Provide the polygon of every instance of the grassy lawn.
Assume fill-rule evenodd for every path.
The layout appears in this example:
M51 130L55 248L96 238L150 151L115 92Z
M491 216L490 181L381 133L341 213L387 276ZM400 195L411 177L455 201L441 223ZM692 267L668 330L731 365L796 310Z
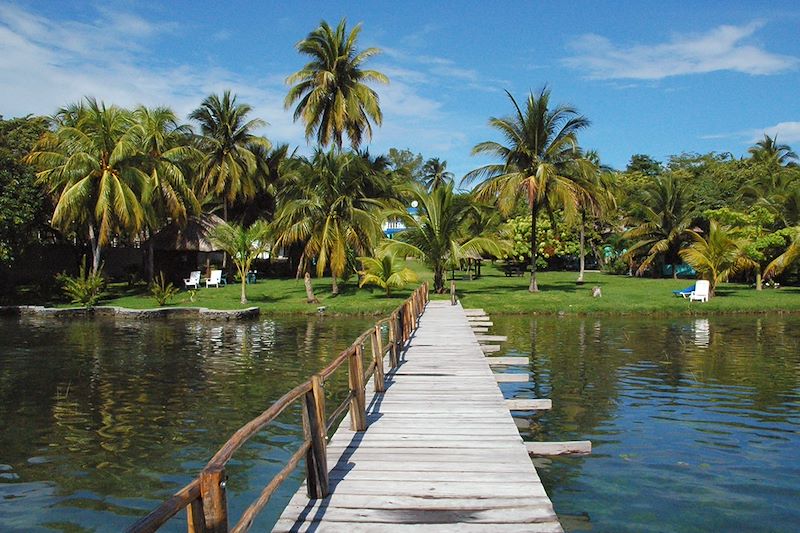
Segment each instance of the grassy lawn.
M742 284L724 284L717 288L716 296L707 303L692 302L673 295L671 291L685 288L694 282L690 280L635 278L587 272L584 285L575 285L576 272L544 272L537 276L541 293L528 294L529 274L522 277L508 277L491 265L487 265L480 280L456 280L458 294L464 308L482 308L490 313L595 314L696 314L749 312L800 311L800 287L786 287L778 289L766 289L760 292ZM592 298L591 293L594 286L601 286L602 298Z
M753 312L800 312L800 287L786 287L758 292L748 286L737 284L725 284L718 288L716 297L707 303L692 302L672 295L672 290L686 288L692 280L634 278L587 272L585 285L575 285L576 272L543 272L539 274L540 293L528 294L529 275L507 277L496 266L485 264L479 280L456 280L458 297L466 308L482 308L489 313L523 314L661 314L665 315ZM382 290L375 288L357 289L355 277L342 287L339 297L331 297L329 278L313 279L315 292L327 314L358 315L384 315L400 304L413 291L411 286L387 298ZM291 279L265 279L248 286L249 306L259 306L264 314L315 314L319 305L306 304L303 281ZM190 292L182 291L168 305L205 307L213 309L239 309L239 284L232 284L225 287L197 290L192 302ZM99 305L113 305L137 309L157 307L156 303L143 284L132 288L124 284L111 284ZM35 294L20 291L18 303L38 303L67 306L63 301L36 301ZM409 265L417 272L421 280L432 282L432 273L417 261L409 261ZM603 298L591 298L593 286L601 286ZM446 299L449 295L432 295L432 297Z

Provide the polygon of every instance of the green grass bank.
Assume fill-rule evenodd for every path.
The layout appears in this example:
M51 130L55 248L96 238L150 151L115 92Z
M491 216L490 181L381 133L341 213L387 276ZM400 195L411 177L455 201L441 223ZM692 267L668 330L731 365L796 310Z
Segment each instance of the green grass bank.
M475 280L460 279L457 271L456 282L458 295L464 307L481 308L492 314L659 315L677 315L735 313L800 312L800 287L786 287L757 291L744 284L723 284L717 290L717 295L707 303L692 302L673 295L671 291L691 285L692 280L652 279L610 275L594 272L586 273L584 285L576 285L576 272L543 272L538 274L540 293L528 293L529 275L508 277L495 265L485 264L482 270L482 277ZM318 306L325 306L325 314L344 315L383 315L394 309L411 293L412 287L396 292L389 299L381 289L358 288L354 278L342 287L338 297L331 296L329 277L312 280L320 304L306 304L303 280L285 279L267 279L248 286L249 305L261 307L262 314L316 314ZM191 300L190 292L182 291L171 301L170 306L195 306L216 309L239 309L240 285L232 284L225 287L197 290ZM131 289L123 285L111 285L99 304L139 309L156 307L155 301L143 286ZM422 280L432 281L431 272L417 262L409 261ZM593 286L600 286L602 298L592 298ZM433 298L448 298L448 295L432 295Z

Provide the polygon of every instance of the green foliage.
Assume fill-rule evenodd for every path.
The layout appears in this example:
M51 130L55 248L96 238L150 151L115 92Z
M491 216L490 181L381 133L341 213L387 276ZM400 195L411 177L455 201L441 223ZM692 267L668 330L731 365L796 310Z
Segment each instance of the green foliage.
M570 229L563 223L554 228L548 217L539 217L537 224L537 266L543 268L547 266L547 260L555 257L576 256L579 252L579 243L574 231ZM529 216L519 216L509 220L503 225L502 232L511 243L511 249L506 253L502 254L501 258L518 262L530 262L531 221Z
M391 290L404 289L407 283L416 283L418 279L415 272L406 266L406 262L404 258L399 257L390 252L384 252L381 256L376 258L368 257L359 257L363 268L359 273L361 276L360 288L366 285L375 285L386 290L387 297L391 297Z
M78 277L73 277L62 273L57 276L57 280L62 284L62 288L66 295L70 297L72 303L81 305L87 308L93 307L99 299L101 294L105 287L105 281L101 272L102 268L95 270L88 270L86 257L84 256L80 267Z
M151 283L150 290L153 297L160 307L166 305L179 291L179 289L173 286L172 282L166 282L165 277L163 272L160 272L159 276Z
M36 183L34 169L20 161L27 155L38 139L47 129L47 119L40 117L29 117L4 120L0 116L0 264L11 265L31 243L36 242L38 233L48 227L49 209L42 190Z

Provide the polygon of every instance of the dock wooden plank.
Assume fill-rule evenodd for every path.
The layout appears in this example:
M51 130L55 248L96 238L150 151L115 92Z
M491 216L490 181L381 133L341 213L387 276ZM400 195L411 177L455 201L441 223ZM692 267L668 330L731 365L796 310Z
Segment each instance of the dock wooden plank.
M503 342L506 337L475 334L492 324L482 310L465 310L446 301L431 301L419 320L420 325L401 357L401 367L387 374L385 393L367 396L367 431L352 431L347 416L331 438L327 450L331 494L320 500L309 501L302 485L284 510L273 531L337 531L359 533L363 531L414 532L528 531L563 532L509 409L544 409L549 400L505 400L497 381L528 381L528 374L494 374L492 365L529 365L525 357L487 357L483 354L499 346L481 346L479 342Z

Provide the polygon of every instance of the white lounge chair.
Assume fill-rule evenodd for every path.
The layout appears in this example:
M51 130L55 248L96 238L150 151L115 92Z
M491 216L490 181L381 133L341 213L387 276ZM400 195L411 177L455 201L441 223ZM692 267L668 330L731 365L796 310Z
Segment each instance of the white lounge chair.
M222 275L222 270L212 270L210 277L205 279L205 284L207 288L213 285L218 288L220 286Z
M184 285L187 290L191 288L198 289L199 287L201 276L201 271L191 271L189 278L183 279Z
M689 295L689 300L692 301L708 302L709 298L710 288L710 282L707 280L698 280L696 283L695 288Z

